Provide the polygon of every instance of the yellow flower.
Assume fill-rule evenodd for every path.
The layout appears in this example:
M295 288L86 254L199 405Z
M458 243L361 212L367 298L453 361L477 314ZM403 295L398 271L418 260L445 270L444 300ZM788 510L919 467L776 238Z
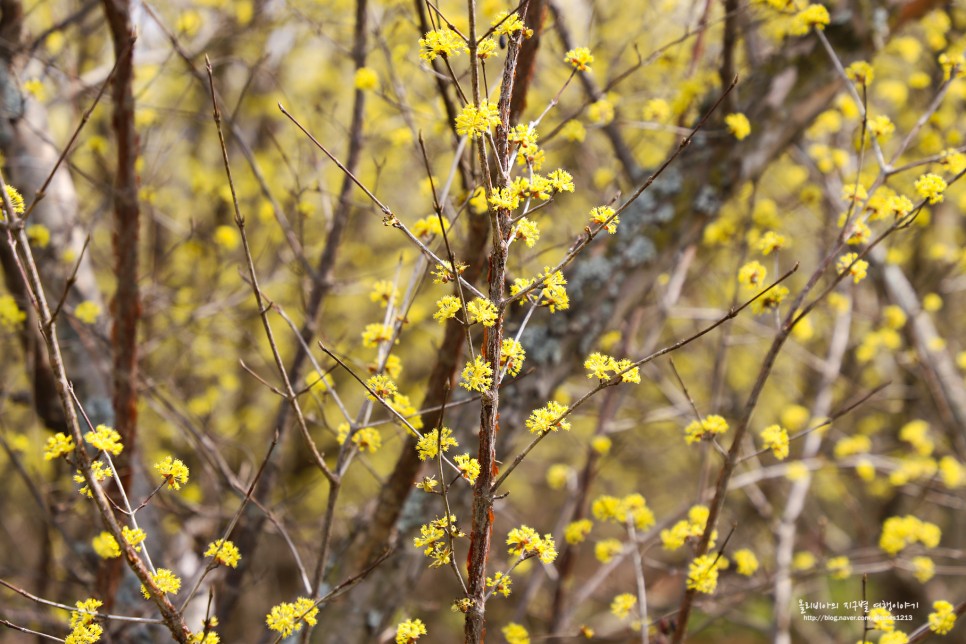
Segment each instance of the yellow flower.
M927 200L929 204L934 204L942 202L944 198L943 192L947 189L947 183L938 175L932 173L928 173L919 177L915 182L914 187L920 198Z
M768 231L758 240L756 247L762 254L766 256L776 251L783 249L786 245L786 240L784 236L773 231Z
M162 461L155 463L154 467L166 480L169 489L180 490L182 485L187 483L189 475L189 469L180 459L173 459L170 455L165 457Z
M551 188L554 192L575 192L575 187L572 175L568 172L562 169L558 169L553 171L547 176L547 180Z
M209 544L204 554L205 557L214 557L218 563L234 568L236 567L241 558L240 552L233 542L229 540L225 541L219 539Z
M119 545L115 538L108 532L102 531L99 535L95 536L92 541L92 546L96 554L104 559L118 558L121 554L121 550Z
M616 539L602 539L594 545L594 555L600 563L608 563L615 557L621 553L624 549L624 545Z
M376 89L379 85L378 77L376 73L373 69L366 67L361 67L356 70L354 77L354 84L355 88L361 91L368 91Z
M90 325L94 323L100 315L102 311L100 305L91 301L83 301L74 308L74 317L82 323Z
M394 382L388 377L384 375L376 375L369 378L366 383L375 395L369 394L368 398L375 400L376 398L383 399L389 398L393 396L397 393L397 388Z
M761 437L765 447L771 449L775 457L779 460L784 460L789 455L789 439L787 430L776 424L766 427L761 433Z
M868 128L871 133L879 139L883 141L887 140L895 132L895 126L887 116L883 115L879 115L868 120Z
M394 331L392 326L379 323L367 324L361 335L363 346L368 347L377 347L381 344L391 342Z
M457 134L475 139L483 137L491 128L500 124L500 117L496 104L491 104L485 99L478 105L467 104L456 117L455 122Z
M115 430L105 425L101 424L96 427L94 431L90 431L85 434L85 440L99 450L109 452L115 456L120 454L124 447L120 442L120 434Z
M164 594L175 594L179 591L181 584L181 580L170 570L162 568L158 568L156 573L151 573L151 577L160 592ZM141 591L145 599L150 599L150 591L142 584Z
M587 536L591 531L593 527L593 523L588 519L581 519L572 522L565 527L564 534L564 538L567 543L571 545L575 545L584 541Z
M542 537L533 529L524 525L519 528L512 529L508 534L507 543L510 547L508 552L512 555L519 555L524 558L537 556L542 563L548 564L553 562L557 555L555 544L551 535L547 534Z
M477 459L471 457L467 454L463 454L455 457L454 462L459 469L462 477L468 481L470 485L474 485L480 473L480 465Z
M956 615L953 605L947 601L940 600L933 603L934 612L930 613L928 620L929 629L937 634L944 635L953 629L956 619Z
M830 23L830 17L827 10L823 5L817 4L811 4L795 15L791 26L789 29L789 35L805 35L813 27L818 30L824 30L824 27Z
M133 529L123 525L122 530L122 536L127 544L131 545L137 552L141 551L140 545L146 538L146 534L142 528L135 528Z
M421 49L419 56L429 63L439 57L448 58L468 51L468 47L464 40L455 32L448 28L444 28L428 32L425 37L419 40L419 45Z
M511 338L507 338L502 341L501 347L500 364L501 370L505 369L507 374L514 377L519 374L526 357L526 353L521 344L517 341Z
M926 556L917 556L910 559L913 566L914 575L920 583L925 583L931 579L935 574L935 565L932 559Z
M620 619L625 619L629 616L631 609L637 604L637 598L633 595L629 593L623 593L613 598L610 608L610 612Z
M51 237L50 230L45 226L41 224L27 226L26 232L31 244L39 248L46 248L49 244Z
M271 611L266 617L266 623L269 629L279 632L284 637L288 637L293 633L301 630L303 621L311 626L316 625L317 621L318 608L314 606L314 601L308 598L300 597L293 603L284 602L272 607Z
M539 239L540 233L539 229L536 223L525 217L522 217L517 224L514 234L514 238L523 240L528 248L533 248Z
M845 556L840 556L829 559L826 564L826 568L833 579L845 579L851 575L852 569L849 559Z
M421 635L426 635L426 625L419 619L408 619L400 624L396 628L396 644L411 644L420 638Z
M488 299L480 298L476 298L467 304L467 314L471 323L480 323L485 327L491 327L495 325L498 317L498 310L495 304Z
M494 57L498 54L497 47L497 42L492 38L488 37L478 42L477 47L477 52L476 54L479 59L484 60Z
M506 11L501 11L490 24L495 28L493 34L508 36L518 31L522 32L528 38L533 31L526 28L518 13L511 14Z
M620 220L619 216L614 216L615 210L608 206L601 206L591 209L590 214L590 221L604 227L609 234L615 234Z
M367 451L371 453L378 451L381 446L381 435L378 429L370 427L366 427L360 429L353 434L352 441L358 447L361 452Z
M719 415L709 415L698 421L692 421L685 429L685 438L688 445L705 439L709 439L715 435L724 433L728 431L729 427L726 420Z
M854 283L858 283L867 276L868 265L867 261L858 259L857 253L848 253L841 256L837 262L836 267L839 274L848 273L853 279Z
M25 213L25 203L23 197L19 191L7 183L6 188L7 197L8 196L15 214L19 215ZM0 212L0 220L4 220L4 214ZM7 209L4 205L4 211Z
M237 248L241 241L241 237L239 232L235 226L222 225L215 228L213 236L213 240L217 246L229 251Z
M716 588L718 577L718 563L715 555L708 554L700 556L693 560L689 566L689 572L687 582L687 588L691 589L707 594L713 594Z
M725 122L729 130L738 141L745 139L751 132L751 126L747 117L742 113L733 113L725 116Z
M578 47L567 52L564 59L569 64L578 71L590 71L590 66L594 61L594 57L587 47Z
M59 432L48 438L44 451L44 460L51 460L70 453L76 448L72 438L61 432Z
M739 269L738 280L740 284L748 288L760 288L764 283L767 276L767 270L759 261L752 261L745 264Z
M98 608L102 606L103 602L94 598L90 598L83 601L74 602L77 610L71 612L69 624L72 629L76 629L79 627L91 625L96 617L93 613L96 613ZM80 644L85 640L77 639L76 641ZM88 641L95 642L98 640L94 639Z
M874 69L868 62L859 60L853 63L846 69L846 74L848 78L857 84L862 85L867 85L871 84L874 78Z
M460 300L455 296L450 295L444 297L437 301L437 311L432 317L443 324L447 319L454 318L461 308Z
M880 630L886 632L890 632L895 630L895 621L890 611L883 607L875 607L868 612L868 621L872 623L871 628L876 630Z
M666 100L660 99L650 99L645 105L643 109L642 116L645 121L660 122L664 122L671 116L671 109Z
M481 355L477 355L472 362L467 362L461 374L460 386L470 391L484 392L492 386L493 369L489 362L484 360Z
M511 592L510 587L512 583L511 577L501 572L497 572L491 577L487 577L486 582L487 587L495 589L495 593L501 594L506 598Z
M742 549L734 552L734 558L738 574L749 576L753 575L757 570L759 566L759 562L754 552L748 549Z
M588 107L587 114L589 120L600 125L606 125L612 122L615 117L615 108L613 103L605 97L593 103Z
M0 328L12 331L19 329L20 325L25 321L27 316L25 312L19 309L13 297L8 295L2 295L0 298Z
M502 629L502 633L508 644L530 644L530 640L528 632L522 625L511 622Z
M546 433L552 431L557 431L558 429L569 430L571 427L570 423L564 417L569 408L555 401L550 401L542 408L532 411L525 424L531 433Z

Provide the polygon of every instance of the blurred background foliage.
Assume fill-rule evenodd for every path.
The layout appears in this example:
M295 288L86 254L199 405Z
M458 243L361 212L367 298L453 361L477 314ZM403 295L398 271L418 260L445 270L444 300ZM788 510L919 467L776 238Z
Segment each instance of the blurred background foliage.
M302 261L315 265L328 239L343 176L278 109L279 102L337 156L346 154L354 87L367 93L359 178L411 228L434 210L417 138L423 133L436 188L450 181L456 147L432 72L418 56L419 2L369 2L367 74L357 75L352 60L354 2L172 0L136 6L136 98L142 225L139 437L135 468L144 477L161 456L173 454L191 466L191 481L179 495L160 495L150 508L158 529L149 539L155 558L176 564L219 534L239 502L210 456L215 451L240 481L249 481L271 441L279 398L240 364L274 383L278 378L247 281L206 87L196 75L208 55L223 106L305 256L293 252L267 194L231 136L228 147L257 272L265 295L300 326L312 280ZM734 531L728 549L751 548L762 566L751 578L724 571L717 594L701 601L692 641L767 641L772 637L775 531L790 487L806 468L815 477L796 529L795 553L812 553L816 566L796 568L793 600L860 600L865 571L868 598L917 602L915 626L924 620L934 599L963 599L964 429L932 366L940 354L956 362L959 388L966 363L962 184L953 184L940 204L925 208L910 227L891 236L862 284L843 283L793 332L753 415L751 437L774 422L794 433L823 420L811 417L837 323L846 316L847 347L830 391L831 411L885 387L825 429L819 453L799 462L801 438L783 463L766 453L741 464L718 532ZM808 73L837 87L801 128L785 133L781 116L753 117L760 108L781 100L782 60L787 72L815 37L789 35L791 14L774 3L735 3L737 44L732 53L739 84L723 110L749 114L753 137L737 142L718 113L695 141L718 165L680 159L667 173L652 209L673 206L673 215L639 231L650 242L634 248L599 239L578 262L567 327L553 330L549 311L539 308L522 341L533 362L506 388L498 457L508 462L525 442L519 420L550 397L568 403L591 386L579 365L590 350L637 358L702 329L744 298L735 276L742 263L758 258L775 278L798 261L802 268L785 283L795 295L836 241L845 185L871 185L880 169L868 146L859 146L861 116L827 54ZM538 128L547 171L560 167L572 173L577 187L538 215L543 236L534 249L514 244L510 274L527 278L556 263L587 223L587 210L631 191L665 157L723 90L720 75L725 8L718 3L667 1L650 3L562 2L546 16L523 121L539 116L570 75L556 24L593 52L596 97L574 80ZM512 476L497 507L495 563L503 561L502 534L523 522L559 540L588 454L596 454L590 496L644 494L662 529L679 519L713 482L720 462L713 448L684 444L683 429L697 413L738 416L780 318L747 312L672 356L674 368L663 358L644 369L644 384L609 392L574 415L572 431L545 440ZM75 569L95 570L91 507L76 492L65 463L42 458L48 432L34 411L31 377L15 323L0 324L0 433L4 446L0 577L67 604L90 593ZM963 147L965 82L953 82L937 110L929 107L944 81L938 54L962 54L966 12L960 2L937 5L891 30L886 23L912 5L844 3L830 7L834 29L855 31L847 56L869 60L876 74L866 90L868 114L889 116L896 133L880 139L886 160L914 132L895 167L932 157L931 170L950 178L966 167L966 158L942 152ZM397 382L415 410L423 398L443 329L432 317L436 300L452 291L413 271L419 254L357 190L316 335L360 373L369 373L379 356L359 335L367 324L406 319L392 354L400 360ZM113 56L98 3L55 0L24 3L28 50L18 81L25 99L48 110L48 139L61 149L112 67ZM429 569L410 543L414 528L443 512L438 500L425 494L403 513L393 583L380 589L386 604L323 610L315 641L336 641L325 634L342 611L370 611L358 641L379 641L400 616L420 616L435 643L457 639L463 617L448 610L458 590L447 572ZM79 200L74 225L91 238L88 254L103 300L100 315L85 322L70 305L63 322L92 353L110 352L112 132L107 98L94 111L67 163ZM280 474L266 501L311 567L328 490L295 432L289 431L273 457ZM241 580L242 604L221 627L225 641L260 641L268 608L301 592L290 552L278 530L268 526ZM609 569L594 557L593 541L626 537L620 529L599 524L577 553L567 586L572 594L589 583L564 632L571 638L584 623L609 642L636 639L632 625L608 613L613 596L635 590L630 565ZM346 476L336 515L336 546L364 521L404 445L404 430L377 407L365 423L381 431L381 449L360 455ZM354 416L366 393L311 343L313 355L327 371L323 385L313 368L299 374L303 406L319 450L334 456L341 413L327 389L334 388ZM515 571L514 595L487 605L493 641L509 620L546 633L558 574L532 562ZM651 617L669 617L680 601L688 550L664 551L656 529L644 539ZM878 547L884 519L911 513L942 528L942 546L929 552L917 545L892 558ZM621 320L587 304L579 282L593 269L600 289L612 284L619 252L642 255L635 288L622 287ZM472 454L479 407L456 388L445 421ZM2 591L5 618L51 631L63 619ZM793 641L856 641L861 631L793 619ZM417 291L408 310L390 313L369 294L383 280ZM454 180L450 200L462 213L448 233L458 247L470 229L472 188ZM78 249L44 244L45 231L32 231L39 261L69 272ZM911 310L888 289L885 266L899 267L918 296ZM912 198L921 167L889 176L888 187ZM292 357L298 341L283 319L272 315L282 356ZM786 236L787 248L763 259L756 244L768 230ZM845 580L830 579L824 564L835 556L849 556L853 573ZM438 8L461 30L468 27L464 3L443 0ZM923 585L914 575L912 555L930 555L937 574ZM483 25L512 5L486 0L477 4ZM756 145L778 131L788 141L759 159ZM624 143L637 168L618 162L609 126ZM929 316L937 335L923 338L910 325L916 316ZM900 434L911 421L925 421L926 440ZM838 444L857 436L869 437L862 455ZM485 68L491 87L499 79L499 61ZM467 490L456 486L456 506L466 509ZM524 315L521 306L507 322L512 333ZM554 337L577 334L571 345Z

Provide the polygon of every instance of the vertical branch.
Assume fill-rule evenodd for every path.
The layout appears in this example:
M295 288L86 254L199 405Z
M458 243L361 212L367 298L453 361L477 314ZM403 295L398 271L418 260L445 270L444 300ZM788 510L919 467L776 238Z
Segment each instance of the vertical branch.
M112 124L117 144L117 162L113 194L115 227L113 235L115 262L116 291L112 305L113 323L111 335L113 354L113 404L115 426L126 449L118 464L119 483L125 488L129 488L132 476L131 463L136 448L137 400L137 329L141 313L138 280L139 211L138 198L138 179L135 167L139 145L134 123L133 68L133 54L136 35L132 25L129 0L104 0L103 4L112 39L117 62L112 91L113 107ZM102 582L103 598L109 603L119 581L121 569L118 562L108 568Z
M468 559L468 598L473 602L466 614L464 634L466 644L482 642L485 632L486 563L490 548L492 523L493 485L497 472L495 440L498 427L499 397L499 378L493 377L489 390L481 394L480 430L478 459L481 471L473 490L471 535ZM491 208L489 215L491 223L491 248L488 267L488 298L499 307L499 316L495 325L484 333L483 357L498 372L499 368L505 310L504 291L508 245L506 237L510 232L510 213L504 208ZM510 160L508 141L510 106L518 56L523 35L519 32L510 37L498 105L501 122L496 128L495 143L495 161L502 175L509 167ZM481 164L484 160L483 140L480 139Z

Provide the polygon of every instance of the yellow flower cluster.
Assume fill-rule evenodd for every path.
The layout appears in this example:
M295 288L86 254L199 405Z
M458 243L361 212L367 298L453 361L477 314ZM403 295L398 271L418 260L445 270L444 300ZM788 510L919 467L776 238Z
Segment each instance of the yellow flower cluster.
M689 570L687 582L687 588L692 589L705 594L713 594L716 589L718 578L718 572L724 558L719 558L713 554L706 554L694 559L689 566Z
M687 445L701 441L711 439L714 435L726 433L729 428L727 421L719 415L713 414L705 417L699 421L697 420L691 422L685 429L685 438Z
M486 578L486 586L489 588L493 588L495 593L498 593L507 598L511 592L510 587L512 583L511 577L501 572L497 572L492 576Z
M461 303L458 297L449 295L440 299L436 302L437 306L437 312L433 314L433 318L437 320L442 324L448 319L454 318L461 308Z
M824 27L830 23L830 17L828 11L823 5L817 4L811 4L795 15L789 30L789 35L805 35L813 27L818 30L824 30Z
M602 563L608 563L623 551L623 545L619 540L611 538L598 541L595 545L595 558Z
M467 304L467 312L470 323L479 323L486 327L493 327L496 323L498 316L498 310L496 306L492 301L482 298L476 298Z
M789 455L789 437L786 429L776 424L766 427L760 434L765 447L772 450L775 457L779 460L784 460Z
M209 544L204 554L205 557L214 557L217 562L230 567L236 568L241 556L238 548L232 541L228 540L217 539Z
M832 578L840 580L848 578L852 572L852 566L847 556L837 556L829 559L826 563L826 569Z
M518 222L514 233L514 237L523 241L528 248L533 248L539 239L540 233L539 228L536 223L523 216Z
M930 613L928 620L929 629L934 632L940 635L944 635L952 629L956 620L956 616L954 607L949 601L940 600L933 603L934 612Z
M500 118L496 104L491 104L485 98L479 105L467 104L456 117L455 122L457 134L461 136L467 136L472 139L482 138L491 128L500 124Z
M725 123L732 135L739 141L744 139L751 134L751 126L747 116L742 113L733 113L725 116Z
M505 369L507 374L514 377L519 374L526 357L526 353L520 342L511 338L507 338L502 341L501 347L500 364L501 370Z
M389 398L395 395L398 391L394 382L387 376L381 374L370 377L365 383L373 393L367 396L374 401L376 398L383 399Z
M92 545L93 549L98 556L105 559L118 558L121 554L121 550L119 545L115 538L109 532L103 531L92 539Z
M182 485L187 483L189 476L189 468L179 459L174 459L169 455L162 460L154 464L154 467L165 479L169 489L180 490Z
M631 368L631 361L626 359L622 360L616 360L610 356L595 352L589 355L584 362L584 369L587 369L587 378L596 378L599 380L610 380L612 371L615 375L624 371L621 375L621 382L631 382L635 384L640 384L641 380L641 370L637 367Z
M271 611L266 617L266 623L269 629L280 633L283 637L287 637L301 630L304 622L314 627L317 622L318 609L312 599L300 597L294 602L284 602L272 607Z
M461 36L451 29L445 27L427 33L418 43L421 49L419 57L430 63L438 57L449 58L468 51L468 46Z
M408 619L397 625L395 640L395 644L412 644L418 640L421 635L427 635L427 630L425 624L419 619Z
M26 319L26 313L20 310L12 296L4 295L0 297L0 328L12 331L18 330L20 326Z
M660 535L664 549L672 551L678 549L690 538L696 538L701 536L705 529L709 515L709 509L702 505L696 505L689 510L687 519L682 519L669 529L662 530ZM709 547L713 547L716 536L714 532Z
M525 627L519 624L511 622L502 629L502 633L508 644L530 644L531 641L528 632Z
M456 516L452 514L448 517L438 518L420 527L420 536L413 538L413 545L417 548L425 548L422 553L433 560L429 567L438 568L450 563L452 552L444 540L450 538L455 539L467 536L456 525Z
M82 601L75 602L76 610L71 612L69 624L72 632L64 640L66 644L89 644L99 641L103 631L103 627L94 623L96 610L104 604L99 600L91 598Z
M846 74L848 78L857 84L862 85L870 85L874 78L874 69L868 62L860 60L853 63L846 69Z
M392 326L379 323L367 324L361 335L363 346L373 348L378 347L380 344L390 342L392 339L394 330Z
M74 450L75 446L72 438L61 432L57 432L54 436L48 437L44 452L44 460L52 460L64 455L68 454Z
M590 212L590 221L593 223L603 227L610 234L615 234L620 221L619 216L615 216L615 211L611 206L604 206L594 207Z
M886 632L891 632L895 630L895 621L891 612L886 607L875 607L869 611L867 621L871 623L871 629L880 630Z
M151 573L151 577L160 592L164 594L175 594L180 590L181 584L181 580L171 570L159 567L155 573ZM142 584L141 592L145 599L151 599L150 591Z
M572 427L565 417L570 408L555 401L550 401L542 408L532 411L526 422L526 426L532 434L552 432L559 429L568 430Z
M551 563L555 560L557 553L554 541L551 535L547 534L542 537L534 530L527 526L523 525L513 529L508 534L507 543L510 555L518 555L524 558L536 556L545 564Z
M643 496L637 493L633 493L620 499L609 495L602 495L593 501L591 511L595 518L601 521L608 521L623 524L630 522L639 530L646 530L655 524L655 518L653 512L649 509Z
M894 556L908 546L918 542L927 548L934 548L939 545L941 538L941 530L937 525L921 520L913 515L907 515L903 517L895 516L887 518L883 523L882 533L879 542L879 547L889 555Z
M564 60L573 67L576 71L590 71L590 66L595 60L588 47L579 47L569 50L565 55Z
M570 523L565 527L564 534L564 538L567 543L571 545L575 545L583 542L592 530L594 524L588 519L580 519Z
M123 446L120 441L120 434L115 430L105 425L101 424L96 427L95 430L87 432L84 437L86 441L99 450L110 453L116 456L120 454L123 449Z
M461 379L460 386L470 391L484 392L492 386L493 369L489 362L485 360L480 355L476 355L473 362L467 362L461 374Z
M736 565L736 569L739 574L746 576L751 576L756 572L759 567L759 562L754 552L749 549L740 549L734 553L733 557Z
M625 619L630 615L630 611L633 609L637 602L637 598L632 594L628 593L624 593L614 597L610 607L610 612L619 619Z
M462 477L467 480L470 485L474 485L481 471L481 467L477 459L469 456L469 454L464 454L454 457L454 463L460 471Z
M420 460L432 459L438 455L440 450L445 453L451 447L457 447L458 443L452 436L452 430L444 426L438 430L436 429L426 433L417 441L416 447Z
M935 204L944 201L944 192L947 187L947 183L938 175L931 173L927 173L919 177L914 183L914 187L920 198L927 200L929 204Z

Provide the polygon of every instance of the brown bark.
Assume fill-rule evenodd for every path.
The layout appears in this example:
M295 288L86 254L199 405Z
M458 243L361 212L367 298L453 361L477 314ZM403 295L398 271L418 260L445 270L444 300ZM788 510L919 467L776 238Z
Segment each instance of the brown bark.
M137 329L142 315L138 282L139 262L140 211L138 201L138 179L135 166L140 146L134 123L135 105L132 86L134 73L133 60L135 35L130 14L131 7L128 0L104 0L103 5L111 35L117 64L111 92L113 101L112 125L117 145L117 164L114 182L114 219L113 246L115 258L114 272L117 286L112 302L113 394L114 423L125 448L117 462L120 484L126 489L131 489L133 462L137 447L137 380L138 374ZM104 563L99 576L100 595L108 606L112 604L122 571L119 559Z

